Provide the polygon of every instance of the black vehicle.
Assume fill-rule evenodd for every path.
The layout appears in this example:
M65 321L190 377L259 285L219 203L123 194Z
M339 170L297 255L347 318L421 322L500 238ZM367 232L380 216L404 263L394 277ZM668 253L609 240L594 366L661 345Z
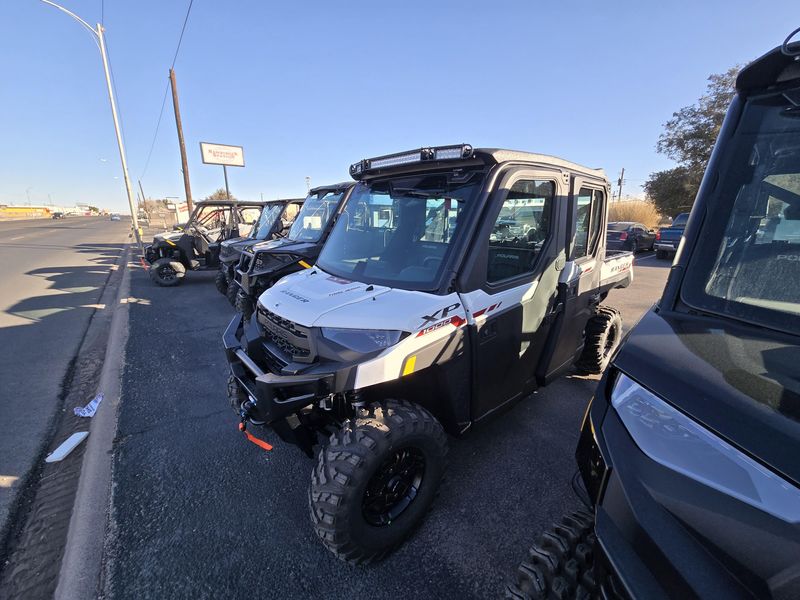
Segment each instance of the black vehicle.
M65 218L65 214L62 212L57 211L52 213L52 219L58 220L59 219L63 219Z
M800 598L800 61L800 43L785 43L740 71L733 98L685 229L683 245L670 272L661 300L631 331L602 378L585 417L576 456L590 514L573 515L533 547L508 595L514 598L586 597L679 598Z
M240 236L240 228L252 228L265 202L217 200L197 202L188 222L179 226L175 231L167 232L154 236L153 243L145 248L145 259L150 265L150 277L157 284L163 286L174 286L181 283L187 270L216 269L219 263L220 245L223 241Z
M218 291L227 296L231 304L235 303L236 293L239 288L234 285L230 285L235 276L235 270L244 249L250 247L262 241L286 237L302 206L304 198L268 201L263 208L261 214L248 235L227 240L221 243L219 255L219 270L215 282Z
M653 251L656 235L655 231L647 228L646 226L640 223L630 222L610 222L607 227L606 238L607 249L628 250L635 253L641 250Z
M248 320L252 314L258 297L274 283L290 273L309 268L315 263L354 184L350 182L337 184L311 189L287 235L281 239L267 241L245 247L242 252L234 278L237 294L235 301L236 309Z
M545 155L462 145L422 149L361 161L350 168L357 182L314 266L284 277L259 297L254 317L246 325L241 314L234 317L223 337L230 368L229 399L244 428L250 423L266 425L283 440L297 445L311 457L318 454L309 491L312 523L322 543L338 557L352 563L376 561L398 546L423 518L435 495L446 464L447 432L458 436L576 365L585 372L600 372L622 336L619 312L601 304L611 289L627 286L632 279L632 252L606 252L604 235L609 184L604 172ZM498 223L507 223L512 214L515 230L498 234Z

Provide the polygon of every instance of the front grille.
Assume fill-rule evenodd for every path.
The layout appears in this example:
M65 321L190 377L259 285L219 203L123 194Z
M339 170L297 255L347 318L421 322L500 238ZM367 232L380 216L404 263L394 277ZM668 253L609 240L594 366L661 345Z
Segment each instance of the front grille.
M276 357L280 360L306 362L312 362L314 357L312 355L308 329L282 317L258 305L257 312L257 321L262 326L266 339L286 357ZM267 352L271 352L270 348L265 348Z

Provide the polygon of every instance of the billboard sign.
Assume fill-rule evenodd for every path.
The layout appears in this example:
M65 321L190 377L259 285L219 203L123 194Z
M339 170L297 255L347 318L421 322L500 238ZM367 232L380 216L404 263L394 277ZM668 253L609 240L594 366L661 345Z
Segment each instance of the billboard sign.
M229 166L244 167L244 162L243 147L226 145L200 142L202 163Z

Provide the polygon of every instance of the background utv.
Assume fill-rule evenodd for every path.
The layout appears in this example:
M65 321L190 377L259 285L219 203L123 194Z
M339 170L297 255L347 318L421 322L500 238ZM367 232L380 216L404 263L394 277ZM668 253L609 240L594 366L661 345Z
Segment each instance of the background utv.
M569 517L532 548L507 596L514 598L609 597L658 598L800 598L800 61L800 44L784 44L741 70L736 83L736 94L726 116L660 302L632 330L603 377L584 420L576 456L590 512Z

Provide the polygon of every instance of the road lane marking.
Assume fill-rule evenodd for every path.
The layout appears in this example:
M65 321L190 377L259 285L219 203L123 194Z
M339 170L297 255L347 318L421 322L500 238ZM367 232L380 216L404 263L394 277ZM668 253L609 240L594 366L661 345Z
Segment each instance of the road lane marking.
M22 236L18 236L16 237L10 238L10 241L13 241L25 238L27 236L23 235Z

